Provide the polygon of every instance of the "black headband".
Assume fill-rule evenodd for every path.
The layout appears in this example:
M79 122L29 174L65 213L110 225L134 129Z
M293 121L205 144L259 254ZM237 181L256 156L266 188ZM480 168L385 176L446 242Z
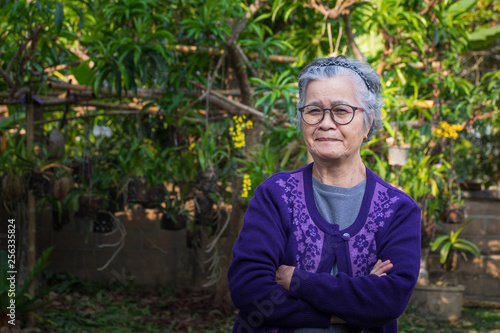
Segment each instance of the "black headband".
M340 61L333 59L328 59L317 66L320 66L318 67L335 66L339 66L350 69L356 73L362 78L366 85L369 91L373 92L373 91L369 82L365 75L358 69L354 66L350 64Z

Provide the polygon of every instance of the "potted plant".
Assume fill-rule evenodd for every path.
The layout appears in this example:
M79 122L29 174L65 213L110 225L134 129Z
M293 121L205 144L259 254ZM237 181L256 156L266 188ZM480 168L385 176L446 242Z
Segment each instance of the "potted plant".
M401 108L401 105L408 104L408 101L401 100L398 98L388 98L388 107L393 109L392 113L393 117L392 122L385 119L383 121L384 127L390 136L385 140L388 144L388 161L389 165L401 166L406 165L410 148L412 146L407 142L410 142L409 137L411 133L410 129L408 125L412 116L412 112L407 107Z
M428 319L440 321L448 321L452 323L458 322L462 308L463 293L466 287L453 281L445 283L441 281L427 285L417 285L412 298L411 302L415 307L416 313ZM480 251L477 245L466 239L459 237L460 233L472 220L463 223L456 231L451 230L448 234L441 235L431 242L431 251L435 251L439 249L439 256L442 269L450 273L456 269L460 254L464 255L468 252L478 258L480 257Z
M431 251L435 251L440 248L440 264L442 265L443 269L449 272L456 269L458 260L458 256L460 252L473 254L476 258L480 258L480 251L477 245L466 239L458 237L463 230L473 219L469 219L459 227L457 231L451 230L449 234L445 234L437 237L435 241L431 243Z
M176 231L184 229L190 224L191 218L191 214L186 208L184 203L182 199L178 197L177 193L167 193L165 202L162 206L161 211L162 215L161 222L161 229L173 231Z
M398 144L394 143L397 141L392 137L390 137L385 141L389 144L388 149L388 161L389 165L397 165L401 166L406 165L408 158L410 146L411 145L402 143Z
M152 160L152 156L147 143L139 140L140 139L135 139L130 148L120 152L118 159L123 172L126 176L126 181L123 186L127 188L127 201L131 203L142 203L146 202L147 194L147 179L145 173L146 165L148 165L148 161Z

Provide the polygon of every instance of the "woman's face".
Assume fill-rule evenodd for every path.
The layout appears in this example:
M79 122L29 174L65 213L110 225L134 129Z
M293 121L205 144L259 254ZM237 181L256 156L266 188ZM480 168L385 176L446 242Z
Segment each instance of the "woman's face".
M369 133L365 128L363 111L356 110L354 118L348 125L339 125L333 121L328 110L324 118L319 124L313 125L309 125L302 120L302 130L304 139L309 152L315 161L335 162L354 161L356 157L360 155L360 148L363 142L364 137ZM339 104L347 104L356 107L361 107L355 98L354 87L351 81L344 76L338 76L336 77L309 81L306 92L305 105L309 105L313 104L328 109Z

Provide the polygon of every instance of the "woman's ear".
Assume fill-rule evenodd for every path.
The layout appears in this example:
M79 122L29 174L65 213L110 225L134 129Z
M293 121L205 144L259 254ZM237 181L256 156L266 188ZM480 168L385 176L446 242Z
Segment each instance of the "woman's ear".
M373 124L373 117L369 117L368 126L365 127L365 130L364 137L367 137L369 132L370 132L371 129Z

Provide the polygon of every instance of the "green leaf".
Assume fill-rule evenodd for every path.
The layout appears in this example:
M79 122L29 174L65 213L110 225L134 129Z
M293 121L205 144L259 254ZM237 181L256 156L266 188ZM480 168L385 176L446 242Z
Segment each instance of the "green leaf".
M53 249L51 246L43 251L41 257L37 261L34 268L25 279L22 289L16 294L16 303L19 303L36 277L46 268L49 263L48 258Z
M454 3L449 7L447 11L452 14L453 18L456 18L462 14L469 12L474 6L477 2L477 0L461 0L455 3Z
M450 250L451 246L451 243L445 243L441 249L440 254L440 262L441 264L445 264L449 255Z
M89 65L89 61L85 61L76 66L72 67L70 70L71 74L73 74L75 78L80 85L83 85L92 86L96 78L94 73L90 67Z
M57 32L59 32L61 31L64 19L64 10L63 3L61 2L56 2L55 6L55 10L54 19Z
M470 219L466 221L466 222L461 225L457 231L457 237L467 225L473 221L473 219Z
M492 43L496 41L500 38L500 25L497 26L478 29L473 32L469 34L469 46L474 49L477 49L485 47Z
M25 123L26 113L24 112L17 112L12 114L7 118L0 121L0 131L2 131L10 129L17 126L17 125Z
M454 245L455 248L457 248L465 250L470 252L475 256L478 258L481 256L480 251L477 245L474 243L468 240L464 239L459 239Z
M8 266L8 252L4 250L0 250L0 270L1 268L0 275L0 294L4 293L5 292L9 289L9 282L7 279L8 276L7 271L9 271Z
M435 251L443 242L449 239L449 236L447 235L443 235L441 236L437 237L435 241L431 243L431 251Z

